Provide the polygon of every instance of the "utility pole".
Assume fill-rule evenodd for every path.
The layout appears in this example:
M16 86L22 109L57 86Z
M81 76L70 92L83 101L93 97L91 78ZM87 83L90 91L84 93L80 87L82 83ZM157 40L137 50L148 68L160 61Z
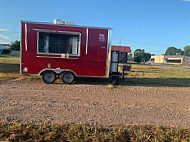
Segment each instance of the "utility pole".
M121 38L119 41L119 46L121 46Z

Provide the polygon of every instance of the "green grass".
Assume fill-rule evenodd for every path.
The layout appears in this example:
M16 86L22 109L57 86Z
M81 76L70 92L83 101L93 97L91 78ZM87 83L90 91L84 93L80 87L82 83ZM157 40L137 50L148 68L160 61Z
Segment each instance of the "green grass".
M131 70L126 77L127 79L127 83L132 84L152 85L156 85L173 86L179 86L190 87L190 69L179 68L173 67L167 67L153 66L147 65L133 64Z
M120 83L126 85L130 84L147 85L156 85L169 86L190 87L190 69L171 67L166 67L154 66L137 64L133 64L130 72L126 72L129 74L125 77L127 78L125 82ZM20 79L20 80L24 79L33 80L39 79L39 77L24 77L20 75L19 74L20 62L20 58L18 57L12 57L8 55L0 55L0 80L16 79ZM87 79L90 81L86 81L84 78L83 80L85 80L84 83L92 82L96 83L96 79ZM105 84L109 81L101 80L102 84Z
M54 124L50 125L46 124L34 124L12 123L0 123L0 141L64 141L88 142L113 141L120 141L122 142L127 141L136 142L153 141L158 142L156 141L163 142L161 141L170 142L183 141L185 142L190 141L190 130L186 129L172 128L161 127L155 126L141 126L137 125L127 126L113 126L83 125L58 124Z

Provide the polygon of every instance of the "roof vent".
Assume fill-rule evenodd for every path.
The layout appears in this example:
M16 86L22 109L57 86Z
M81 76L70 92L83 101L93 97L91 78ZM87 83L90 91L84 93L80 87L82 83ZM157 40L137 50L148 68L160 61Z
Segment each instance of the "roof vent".
M54 24L67 25L75 25L73 22L69 21L63 21L58 19L54 19Z

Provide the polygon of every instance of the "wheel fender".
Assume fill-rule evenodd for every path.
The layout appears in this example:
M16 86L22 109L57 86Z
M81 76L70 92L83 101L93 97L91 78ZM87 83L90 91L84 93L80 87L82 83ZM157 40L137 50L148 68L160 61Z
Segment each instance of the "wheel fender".
M69 72L73 73L74 76L77 77L77 75L74 71L67 69L51 69L47 68L49 69L44 69L41 71L40 71L39 75L41 75L46 71L52 71L57 74L59 75L65 72Z

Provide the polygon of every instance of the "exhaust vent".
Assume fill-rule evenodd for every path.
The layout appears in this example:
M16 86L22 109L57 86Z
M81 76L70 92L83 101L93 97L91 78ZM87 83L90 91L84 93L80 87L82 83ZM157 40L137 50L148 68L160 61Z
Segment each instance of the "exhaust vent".
M54 19L54 24L67 25L75 25L73 22L69 21L63 21L58 19Z

